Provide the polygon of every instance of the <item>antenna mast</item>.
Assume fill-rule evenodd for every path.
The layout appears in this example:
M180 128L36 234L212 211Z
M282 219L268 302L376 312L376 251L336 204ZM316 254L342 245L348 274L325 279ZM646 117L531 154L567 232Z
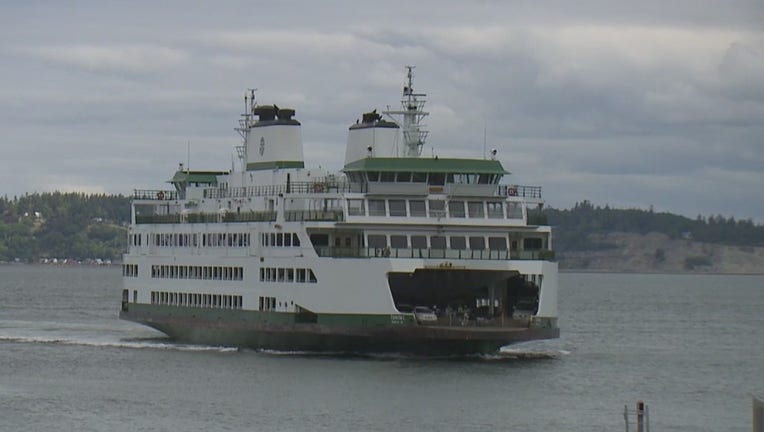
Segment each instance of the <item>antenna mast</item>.
M244 167L247 159L247 149L248 133L251 127L255 122L254 112L256 105L255 93L258 89L247 89L244 98L244 103L245 109L239 120L239 127L235 128L242 138L242 144L235 147L238 157L242 164L242 171L245 171Z
M430 114L423 110L425 103L426 94L422 93L415 93L413 87L413 70L415 66L407 66L407 82L403 89L403 98L401 102L403 110L395 111L390 110L382 112L402 128L403 136L404 151L402 153L407 157L420 157L424 143L429 133L430 132L422 129L425 125L421 123L423 118ZM401 126L392 115L401 115L403 118L403 125Z

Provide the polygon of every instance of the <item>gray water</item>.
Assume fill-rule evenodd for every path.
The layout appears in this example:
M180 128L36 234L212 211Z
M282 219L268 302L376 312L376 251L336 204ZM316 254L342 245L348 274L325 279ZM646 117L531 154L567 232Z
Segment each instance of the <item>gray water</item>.
M649 405L652 431L749 431L751 427L751 393L764 393L764 276L562 274L560 295L561 339L512 346L516 358L487 357L434 359L400 356L360 357L257 352L230 348L174 344L153 330L118 320L120 273L119 268L58 268L35 266L0 266L0 431L431 431L533 430L538 431L623 431L623 405L633 408L640 398Z

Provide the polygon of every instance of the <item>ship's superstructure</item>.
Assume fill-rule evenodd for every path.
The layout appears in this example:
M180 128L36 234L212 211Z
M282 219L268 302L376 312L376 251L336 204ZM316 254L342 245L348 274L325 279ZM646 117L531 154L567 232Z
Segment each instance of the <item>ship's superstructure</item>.
M358 351L403 351L429 354L490 352L510 343L557 336L557 265L553 260L551 228L533 220L530 210L542 206L540 187L499 183L508 173L498 160L420 157L427 133L422 127L424 96L413 91L413 74L410 66L403 94L402 111L367 112L349 128L344 167L340 174L305 167L300 126L293 109L256 104L254 90L245 95L245 112L238 124L243 143L236 147L241 168L229 171L191 171L181 165L173 177L171 190L135 190L128 252L123 259L124 286L121 317L154 327L180 341L281 350Z

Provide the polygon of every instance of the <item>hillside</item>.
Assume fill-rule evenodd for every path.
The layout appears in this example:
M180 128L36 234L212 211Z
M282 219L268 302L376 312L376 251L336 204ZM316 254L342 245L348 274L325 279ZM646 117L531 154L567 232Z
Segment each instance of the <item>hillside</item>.
M0 198L0 261L20 261L27 262L50 258L82 260L95 259L119 259L126 248L126 225L129 219L130 207L128 197L109 195L88 195L76 193L57 193L29 194L22 197Z
M590 234L591 242L611 245L608 249L592 250L575 250L559 251L557 255L561 269L592 271L627 272L657 272L678 273L682 272L758 274L764 273L764 246L738 246L708 243L684 239L670 238L667 234L653 232L646 234L616 232L603 234Z
M732 217L714 216L691 219L679 215L636 209L615 209L595 206L585 200L568 210L546 209L543 214L534 216L546 219L554 226L556 254L561 268L573 270L628 272L702 272L725 273L764 273L764 226L755 224L750 220L736 220Z

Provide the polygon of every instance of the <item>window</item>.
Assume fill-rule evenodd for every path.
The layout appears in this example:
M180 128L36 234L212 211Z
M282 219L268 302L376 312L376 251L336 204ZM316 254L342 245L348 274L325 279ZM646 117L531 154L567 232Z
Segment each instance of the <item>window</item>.
M378 182L379 180L379 172L369 172L367 173L369 182Z
M386 216L385 200L369 200L369 216Z
M312 283L317 283L317 280L315 275L312 269L308 269L309 275L309 282Z
M411 182L412 173L408 172L401 172L397 173L397 182L402 183L406 183Z
M294 247L298 247L300 246L300 242L299 237L297 233L293 233L292 236L292 246Z
M395 172L382 172L380 178L382 183L383 182L395 182Z
M487 214L488 218L504 218L503 211L503 203L499 201L488 201L487 204Z
M415 172L412 176L412 181L416 183L425 183L427 179L427 174L425 173L419 173Z
M484 237L472 236L470 237L469 238L469 245L471 250L480 250L485 249L485 241Z
M507 248L507 241L505 237L489 237L488 240L488 245L490 250L506 250Z
M430 173L429 176L429 182L427 182L431 185L444 185L445 183L445 174L443 173Z
M463 218L466 216L465 212L464 201L451 201L448 203L449 211L449 217L456 218Z
M446 249L446 237L442 236L433 236L430 238L431 248L434 249Z
M524 239L523 240L523 248L526 250L538 250L542 249L542 246L543 242L541 238L526 238Z
M368 246L372 248L383 248L387 246L387 242L386 237L385 235L377 235L372 234L368 235Z
M413 235L411 237L411 247L414 249L426 249L427 247L427 241L425 236Z
M392 248L396 248L403 249L408 248L408 241L407 236L403 235L391 235L390 238L390 243Z
M292 245L292 234L290 233L285 233L284 236L284 246L287 247L291 247Z
M348 214L351 215L365 216L365 207L363 199L348 199Z
M389 200L389 208L390 216L402 217L406 217L406 204L405 200Z
M522 219L522 208L520 204L519 203L511 202L512 203L507 203L507 218L514 219Z
M429 200L429 217L441 217L445 216L445 201L441 200Z
M422 200L410 200L409 203L409 215L412 217L426 217L426 213L425 202Z
M484 202L468 202L468 213L470 218L484 218Z
M451 249L459 250L463 250L466 249L466 241L465 237L461 236L452 236L451 238L450 236L450 241Z

